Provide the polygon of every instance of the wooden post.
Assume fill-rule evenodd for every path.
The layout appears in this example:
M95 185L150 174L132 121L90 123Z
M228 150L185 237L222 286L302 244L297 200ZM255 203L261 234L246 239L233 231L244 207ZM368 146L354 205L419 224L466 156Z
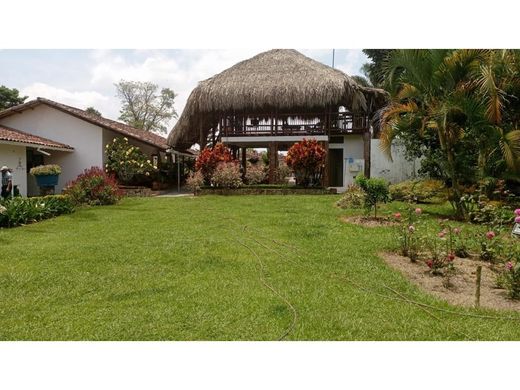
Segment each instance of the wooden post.
M268 156L269 154L269 183L271 184L275 184L276 180L277 161L278 157L278 144L275 142L270 142L269 145Z
M325 149L326 153L325 164L323 173L322 178L322 186L326 188L329 187L329 163L330 165L329 158L329 144L326 140L325 142L321 142L323 148Z
M247 152L246 154L247 149L246 147L242 147L242 151L241 155L242 159L242 179L245 180L246 171L247 167Z
M475 307L477 307L477 309L480 305L480 296L481 280L482 266L480 265L477 266L476 275L476 283L475 302Z
M370 177L371 163L371 141L370 132L371 131L367 130L363 132L363 141L364 147L363 151L364 159L364 173L365 177L369 178Z

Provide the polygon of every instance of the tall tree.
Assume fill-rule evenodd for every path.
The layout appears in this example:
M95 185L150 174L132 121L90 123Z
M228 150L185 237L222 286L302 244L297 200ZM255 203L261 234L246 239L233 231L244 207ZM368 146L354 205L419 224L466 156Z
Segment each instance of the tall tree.
M85 112L96 116L100 116L101 117L102 115L98 110L91 106L85 109Z
M2 110L24 103L28 96L20 96L18 90L13 88L13 89L7 87L3 85L0 88L0 110Z
M384 81L384 68L385 62L388 56L392 49L363 49L363 53L370 59L370 62L364 64L361 69L363 73L374 87L381 87Z
M122 107L120 111L121 115L119 119L134 127L149 131L167 133L167 122L177 116L174 106L174 102L176 95L170 88L164 88L159 91L158 85L150 82L141 82L121 80L116 86L117 90L117 96L121 99Z
M509 100L517 99L512 95L508 96L505 87L517 83L518 55L513 51L501 53L493 50L394 50L384 62L385 88L391 93L392 101L381 113L381 143L383 151L389 153L392 141L396 138L408 141L408 145L419 145L426 146L422 151L436 158L437 168L450 184L452 193L451 199L459 215L465 216L466 212L461 201L462 185L472 171L477 172L482 168L482 162L499 156L511 171L518 172L518 159L520 155L520 131L514 129L516 122L504 123L504 108ZM421 151L421 146L416 149Z

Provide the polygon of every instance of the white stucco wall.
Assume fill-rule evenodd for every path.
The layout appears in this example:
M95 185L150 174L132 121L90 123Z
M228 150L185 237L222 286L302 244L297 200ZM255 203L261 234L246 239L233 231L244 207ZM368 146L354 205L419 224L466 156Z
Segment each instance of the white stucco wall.
M68 114L45 105L40 105L32 109L26 110L19 114L15 114L0 120L4 125L72 146L76 150L72 152L50 151L51 157L44 156L45 164L58 164L63 168L56 191L58 194L68 182L76 178L83 170L92 166L103 166L103 141L102 128L91 124Z
M335 187L340 192L345 191L346 187L354 182L354 177L358 174L364 172L364 166L362 161L364 158L364 147L362 135L348 135L344 137L344 142L339 144L333 143L329 143L329 149L343 149L343 187ZM349 168L349 161L352 161L353 159L355 163L360 164L360 170L355 172L351 171Z
M371 139L371 177L382 177L391 183L396 183L413 178L417 176L417 171L420 167L420 160L410 161L406 160L404 152L405 150L403 145L393 144L391 152L393 161L390 161L381 151L379 147L380 143L380 139Z
M0 166L5 165L12 169L13 181L13 185L17 185L22 196L27 196L27 183L26 176L27 178L26 165L26 150L25 146L21 146L0 144Z

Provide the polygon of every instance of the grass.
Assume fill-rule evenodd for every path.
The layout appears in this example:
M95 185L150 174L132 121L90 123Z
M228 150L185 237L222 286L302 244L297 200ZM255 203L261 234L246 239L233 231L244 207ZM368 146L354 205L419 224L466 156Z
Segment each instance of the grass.
M0 231L0 340L276 340L285 335L286 340L520 340L518 321L469 317L464 314L498 314L488 311L453 307L420 291L377 257L377 251L395 246L391 227L369 229L343 223L339 218L346 212L333 206L339 196L278 196L202 197L125 199L117 206L83 208L73 214L18 228ZM417 301L457 312L434 311L435 317L417 306L380 296L391 295L384 284ZM447 211L443 205L425 208L436 216ZM366 289L362 290L345 281L345 277ZM401 206L393 203L388 211Z

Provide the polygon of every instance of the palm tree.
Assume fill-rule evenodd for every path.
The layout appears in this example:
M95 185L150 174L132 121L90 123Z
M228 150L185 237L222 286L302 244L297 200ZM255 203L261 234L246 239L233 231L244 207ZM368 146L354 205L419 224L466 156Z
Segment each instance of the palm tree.
M391 103L380 112L381 138L381 149L390 156L391 141L403 134L411 134L421 138L427 133L436 137L444 159L446 175L451 183L451 200L459 216L466 216L466 212L460 199L462 195L461 177L465 168L457 163L461 143L471 136L472 141L477 142L479 151L479 166L484 166L489 156L499 150L507 165L513 172L518 170L518 156L520 156L520 131L499 127L503 121L503 112L508 95L504 87L512 85L510 80L515 79L518 55L509 51L502 53L492 50L443 50L395 50L390 53L385 64L385 87L392 95Z

